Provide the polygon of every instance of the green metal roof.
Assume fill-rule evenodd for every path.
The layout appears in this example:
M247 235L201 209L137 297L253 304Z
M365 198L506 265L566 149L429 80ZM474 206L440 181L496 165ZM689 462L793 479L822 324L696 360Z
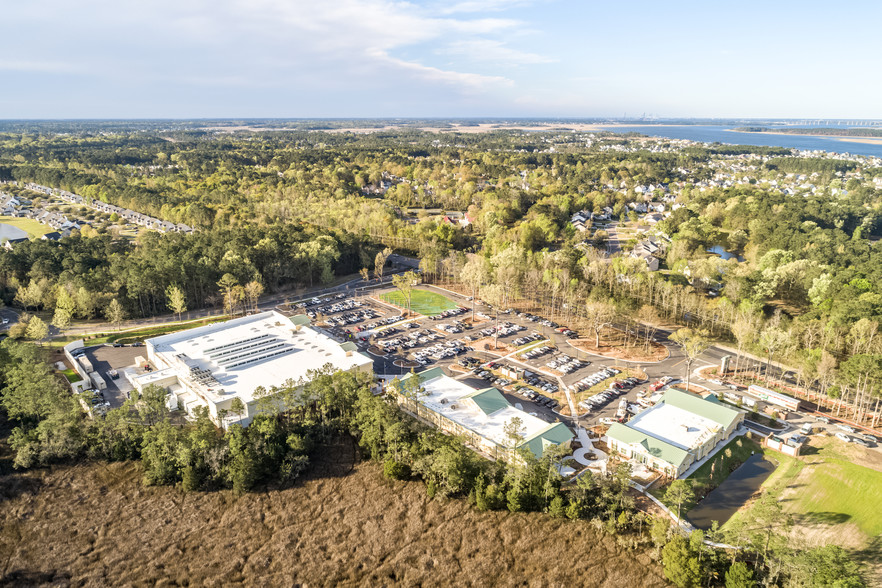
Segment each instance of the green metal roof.
M418 373L410 372L403 376L401 379L403 381L411 377L415 376L419 378L419 382L422 383L445 375L441 367L435 367Z
M722 405L714 400L708 400L693 394L672 389L668 389L665 393L663 399L664 403L698 415L715 422L727 428L739 417L740 412Z
M607 436L623 444L632 445L637 444L642 445L646 453L671 464L679 468L689 455L687 451L638 430L619 423L613 423L607 432Z
M574 436L571 430L564 424L559 422L550 424L545 429L541 430L525 440L518 448L526 447L539 459L548 447L565 443L571 440Z
M487 415L497 412L497 411L512 406L496 388L489 388L481 390L477 390L461 397L472 399L482 412Z
M296 326L310 325L310 319L307 315L301 314L300 315L296 315L289 318L290 321Z

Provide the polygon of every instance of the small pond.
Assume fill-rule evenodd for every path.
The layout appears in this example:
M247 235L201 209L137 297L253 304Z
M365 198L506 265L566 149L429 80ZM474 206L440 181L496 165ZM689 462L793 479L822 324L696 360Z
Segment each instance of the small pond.
M706 250L708 253L712 253L718 255L724 260L728 260L732 258L736 258L740 262L745 261L745 258L739 255L734 254L726 250L720 245L716 245Z
M737 469L719 486L687 514L687 519L697 528L706 530L710 528L714 520L718 521L721 526L741 507L742 507L776 468L776 464L759 454L754 454Z

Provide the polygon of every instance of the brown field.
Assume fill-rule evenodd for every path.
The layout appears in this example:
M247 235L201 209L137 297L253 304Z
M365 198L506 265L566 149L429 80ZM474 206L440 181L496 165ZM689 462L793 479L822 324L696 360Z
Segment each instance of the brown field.
M598 535L588 523L555 520L540 514L479 513L460 500L428 500L423 483L388 482L374 463L351 464L352 447L337 453L350 455L348 460L314 465L312 477L293 489L259 491L236 499L228 492L184 494L174 488L143 488L136 463L78 465L0 477L0 585L52 584L61 586L148 585L274 585L352 586L357 585L666 586L663 574L645 551L622 548L611 536Z

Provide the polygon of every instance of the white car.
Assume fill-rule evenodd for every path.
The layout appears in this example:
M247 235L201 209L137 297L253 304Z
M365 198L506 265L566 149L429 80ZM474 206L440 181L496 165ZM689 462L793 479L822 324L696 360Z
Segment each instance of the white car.
M3 319L2 317L2 324L5 325L9 323L9 319L4 317Z
M838 432L834 435L839 439L849 443L853 440L847 435L844 433Z
M852 427L844 424L838 424L835 426L840 429L849 433L854 434L858 431Z

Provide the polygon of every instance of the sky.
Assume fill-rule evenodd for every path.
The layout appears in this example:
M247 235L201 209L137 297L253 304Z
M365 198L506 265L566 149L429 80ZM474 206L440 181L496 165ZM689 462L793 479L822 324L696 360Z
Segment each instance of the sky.
M610 117L630 116L681 117L881 118L882 84L878 23L882 22L882 2L755 0L732 2L554 0L6 0L0 30L0 119L37 118Z

